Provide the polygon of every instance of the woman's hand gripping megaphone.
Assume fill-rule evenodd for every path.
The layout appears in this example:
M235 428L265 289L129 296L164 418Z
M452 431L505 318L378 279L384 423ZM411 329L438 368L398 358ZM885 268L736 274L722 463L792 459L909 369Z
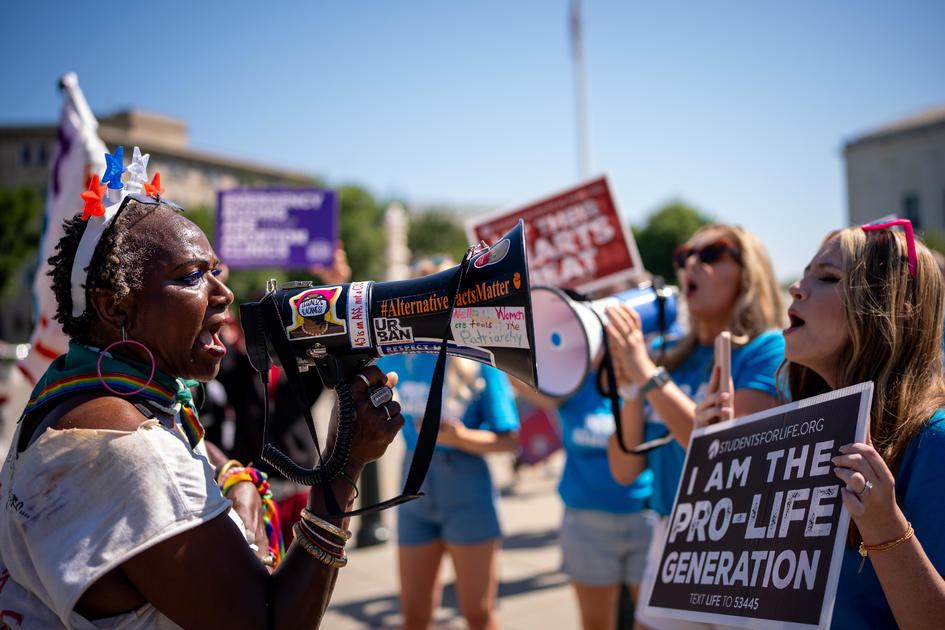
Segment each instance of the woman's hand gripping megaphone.
M389 400L379 405L375 405L371 397L372 392L387 391L396 386L398 378L395 372L386 374L373 364L357 374L350 382L350 390L358 420L353 424L352 445L348 461L360 466L379 459L405 422L400 405L396 400ZM336 406L329 426L327 442L324 452L326 457L332 453L337 435L337 427L338 415Z
M607 336L617 381L619 387L641 387L657 369L648 353L647 344L643 331L639 314L625 304L618 303L607 307L606 312L609 322L604 325Z

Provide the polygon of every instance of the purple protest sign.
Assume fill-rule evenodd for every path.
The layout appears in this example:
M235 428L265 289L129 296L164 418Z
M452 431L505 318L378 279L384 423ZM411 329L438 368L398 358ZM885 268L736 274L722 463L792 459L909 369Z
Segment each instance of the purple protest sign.
M243 188L219 192L216 219L216 252L231 269L274 267L288 269L306 269L313 265L331 266L338 230L338 199L336 191L306 188Z

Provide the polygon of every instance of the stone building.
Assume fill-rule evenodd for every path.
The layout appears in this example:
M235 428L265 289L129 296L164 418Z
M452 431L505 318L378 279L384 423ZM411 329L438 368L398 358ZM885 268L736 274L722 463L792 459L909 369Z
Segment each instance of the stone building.
M848 215L851 224L862 224L890 215L910 219L917 229L945 230L945 105L900 119L866 134L847 143L844 148L848 196Z
M243 186L268 186L313 184L312 177L304 173L190 149L186 123L166 116L132 108L99 120L99 135L111 152L120 145L125 147L126 162L130 160L131 148L136 145L151 156L148 167L149 174L160 172L167 197L186 208L201 206L215 207L217 191ZM45 187L49 174L49 162L53 157L56 144L57 124L0 127L0 187L11 188L26 186Z
M129 164L133 146L139 146L143 153L150 154L148 169L149 177L159 171L166 196L186 209L201 207L216 208L217 192L242 186L284 186L315 185L314 178L304 173L196 150L189 147L187 126L185 122L162 115L131 108L99 120L98 134L111 152L119 146L125 146L125 163ZM44 125L0 126L0 188L33 187L45 193L57 141L57 122ZM0 339L11 341L26 341L32 326L32 301L19 296L6 297L0 306ZM20 284L24 287L31 286L35 261L26 261L21 270ZM76 211L81 210L81 202L77 199Z

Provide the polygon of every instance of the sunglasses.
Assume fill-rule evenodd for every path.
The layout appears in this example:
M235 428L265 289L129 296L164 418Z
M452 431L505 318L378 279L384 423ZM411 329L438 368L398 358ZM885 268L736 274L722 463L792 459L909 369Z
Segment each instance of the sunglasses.
M674 249L672 256L673 265L675 269L683 268L690 257L694 255L698 256L699 261L706 264L712 264L719 260L726 251L737 263L741 264L741 256L737 249L727 240L724 239L707 244L701 248L696 248L686 245L682 245Z
M908 264L911 277L915 278L917 263L917 256L913 228L910 220L906 219L897 219L889 221L864 225L860 228L866 231L902 226L906 235Z

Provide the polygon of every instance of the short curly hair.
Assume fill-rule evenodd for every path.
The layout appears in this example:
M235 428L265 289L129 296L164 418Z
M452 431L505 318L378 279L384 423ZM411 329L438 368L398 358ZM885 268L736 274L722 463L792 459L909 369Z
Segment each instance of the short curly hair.
M86 296L86 309L79 317L73 317L71 274L77 248L87 224L80 213L64 221L64 235L57 244L56 253L48 259L51 268L52 288L57 304L55 319L60 323L66 335L79 343L92 343L97 315L91 307L90 291L103 289L114 292L114 298L117 303L131 292L142 287L144 270L151 259L163 251L162 243L148 230L132 230L137 223L152 214L166 211L176 213L174 207L164 203L149 204L128 199L97 245L87 269Z

